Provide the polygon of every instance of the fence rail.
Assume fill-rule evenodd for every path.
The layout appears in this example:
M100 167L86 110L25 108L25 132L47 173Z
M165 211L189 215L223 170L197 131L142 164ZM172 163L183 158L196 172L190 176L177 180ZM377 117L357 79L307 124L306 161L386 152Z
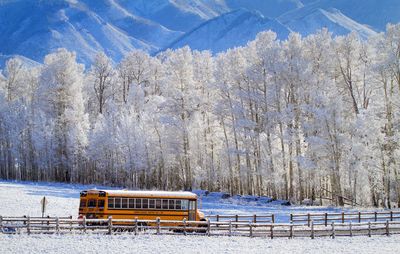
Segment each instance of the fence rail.
M353 222L358 222L358 223L371 221L376 222L381 221L400 221L400 211L385 211L381 212L353 212L331 213L318 213L296 214L290 214L290 222L295 223L306 223L309 227L312 220L316 224L323 224L326 226L332 222L348 223Z
M259 215L255 214L251 215L239 215L235 214L237 215L208 215L207 218L213 221L218 221L216 222L223 221L244 222L248 222L250 221L254 223L274 223L275 221L275 215L273 214L267 214Z
M86 233L90 232L108 234L119 234L122 232L129 232L135 234L184 234L182 235L194 234L210 236L217 236L221 235L230 236L265 237L269 238L284 237L288 238L301 237L308 237L312 238L321 237L357 236L362 235L367 236L400 234L400 221L392 221L388 220L384 221L352 222L338 222L332 221L326 226L320 223L316 223L312 219L310 223L284 223L262 222L254 222L250 220L246 222L226 221L215 221L211 220L205 221L165 221L158 219L154 220L124 219L115 219L111 218L105 219L75 219L68 217L47 217L43 218L33 217L0 217L0 229L2 233L8 233L19 234L23 233L32 234L38 233L45 234L49 234Z

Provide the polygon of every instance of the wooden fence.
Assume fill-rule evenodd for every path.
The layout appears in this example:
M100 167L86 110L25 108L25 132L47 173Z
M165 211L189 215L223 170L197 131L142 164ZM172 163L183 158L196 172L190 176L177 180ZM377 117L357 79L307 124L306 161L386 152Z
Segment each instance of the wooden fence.
M209 220L218 222L222 221L243 222L247 222L251 221L253 223L273 223L275 222L275 218L274 214L269 214L259 215L255 214L251 215L239 215L235 214L237 215L208 215L207 217Z
M367 236L400 234L400 221L386 221L352 222L338 223L334 221L327 225L314 223L313 219L309 224L291 223L264 223L248 221L249 222L215 221L163 221L159 219L155 220L140 220L136 219L132 220L112 219L88 219L84 218L80 219L49 217L42 218L34 217L0 217L0 232L18 234L23 233L32 234L36 233L47 234L88 233L119 234L122 232L129 232L132 234L181 234L185 235L192 234L211 236L218 236L222 235L229 236L264 237L270 238L281 237L291 238L298 237L308 237L312 238L321 237L355 236L362 235Z
M323 224L326 226L331 223L334 222L346 223L355 222L361 223L362 222L375 222L396 221L400 221L400 211L384 211L380 212L353 212L331 213L318 213L296 214L290 214L290 222L296 224L298 223L303 224L311 225L311 221L314 221L314 224Z

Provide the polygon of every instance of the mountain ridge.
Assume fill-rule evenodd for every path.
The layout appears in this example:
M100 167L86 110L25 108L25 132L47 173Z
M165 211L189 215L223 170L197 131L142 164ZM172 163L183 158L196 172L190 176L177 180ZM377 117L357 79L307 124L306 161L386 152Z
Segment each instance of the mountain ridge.
M202 50L207 49L216 54L229 48L244 45L255 38L256 34L264 30L273 30L279 39L285 40L290 31L297 32L305 36L325 27L335 35L342 35L354 31L362 37L366 38L384 30L386 22L396 23L400 21L400 0L338 0L334 1L326 0L192 0L100 0L96 1L86 0L59 0L55 1L45 0L30 1L22 0L2 0L0 6L0 55L20 55L41 63L45 55L61 47L76 52L78 61L88 65L92 62L96 53L103 50L114 62L120 61L123 56L133 49L140 49L153 54L169 48L175 48L187 45L194 49Z

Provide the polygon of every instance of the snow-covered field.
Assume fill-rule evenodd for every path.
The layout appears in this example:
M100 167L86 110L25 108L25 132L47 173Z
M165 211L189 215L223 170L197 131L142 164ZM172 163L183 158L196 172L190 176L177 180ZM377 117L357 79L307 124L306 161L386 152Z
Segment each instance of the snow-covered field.
M174 236L168 236L142 235L136 236L128 234L110 236L93 234L81 235L6 235L0 234L0 253L132 253L136 252L145 253L376 253L400 253L400 236L396 236L340 238L333 239L327 238L321 238L312 240L308 238L282 239L276 239L237 237ZM79 192L83 189L91 188L95 186L37 183L16 183L0 181L0 215L6 216L19 215L40 216L40 200L44 195L49 201L46 214L53 216L77 216L79 201ZM274 212L283 221L290 212L327 211L339 210L336 208L318 207L288 207L255 202L244 203L233 200L223 200L210 197L203 199L202 206L206 214L265 213Z
M140 236L128 235L113 236L105 235L52 235L48 236L36 235L26 236L28 235L0 235L0 253L64 253L68 254L79 253L198 253L276 253L274 254L283 253L287 254L294 253L316 253L320 254L327 253L363 253L367 254L371 253L375 254L388 253L399 253L400 249L400 236L383 237L374 237L370 238L366 237L342 238L331 239L327 238L312 239L273 239L237 237L172 236L138 235Z

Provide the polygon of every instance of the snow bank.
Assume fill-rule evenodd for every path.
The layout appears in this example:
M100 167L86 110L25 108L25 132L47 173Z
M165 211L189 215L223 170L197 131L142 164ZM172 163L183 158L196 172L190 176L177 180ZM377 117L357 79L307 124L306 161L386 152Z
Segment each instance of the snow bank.
M87 235L0 235L0 253L57 253L61 254L80 253L183 253L276 253L316 253L320 254L327 253L362 253L366 254L387 253L396 253L400 248L400 236L382 237L379 236L370 238L366 237L342 238L331 239L329 238L320 238L312 240L308 238L282 239L251 238L243 237L218 237L190 236L142 235L136 236L127 234L111 236L107 235Z

